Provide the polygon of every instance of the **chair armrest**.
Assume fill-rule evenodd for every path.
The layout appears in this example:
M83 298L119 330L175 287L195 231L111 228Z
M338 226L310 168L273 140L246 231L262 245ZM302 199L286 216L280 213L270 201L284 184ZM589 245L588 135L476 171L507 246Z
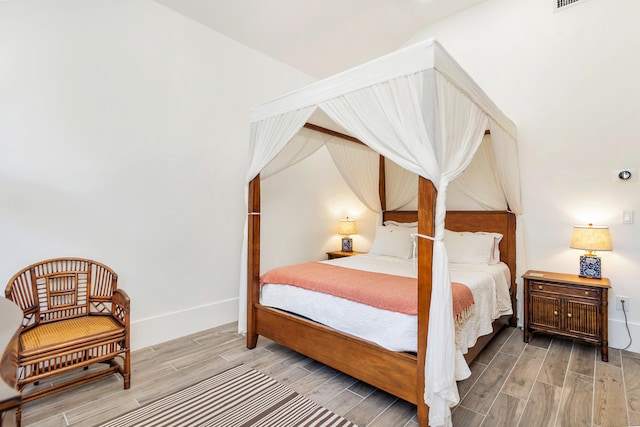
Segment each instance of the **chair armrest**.
M129 328L130 300L129 296L124 290L120 289L115 289L112 296L112 300L113 304L112 309L112 313L113 317L117 319L125 328Z

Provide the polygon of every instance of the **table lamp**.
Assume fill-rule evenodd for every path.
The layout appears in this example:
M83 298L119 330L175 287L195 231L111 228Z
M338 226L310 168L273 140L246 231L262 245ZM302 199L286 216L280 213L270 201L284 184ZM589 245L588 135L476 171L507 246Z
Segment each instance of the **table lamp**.
M343 235L342 242L342 251L347 252L352 252L353 250L352 238L349 236L357 233L355 220L346 217L346 219L340 221L338 229L338 234Z
M587 251L585 255L580 256L580 277L594 278L601 279L601 258L595 255L595 251L608 251L612 250L611 238L609 228L605 226L593 226L593 223L586 226L578 225L574 226L570 247L577 249L582 249Z

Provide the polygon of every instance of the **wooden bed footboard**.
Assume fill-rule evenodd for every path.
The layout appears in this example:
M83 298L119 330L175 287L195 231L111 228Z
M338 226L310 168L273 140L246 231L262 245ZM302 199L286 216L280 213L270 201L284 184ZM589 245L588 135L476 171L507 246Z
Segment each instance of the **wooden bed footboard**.
M416 405L417 371L416 356L408 353L391 351L372 343L305 319L279 310L257 304L255 310L257 333L306 356L412 403Z
M257 334L274 341L284 346L413 404L417 406L417 392L418 365L416 354L391 351L376 344L277 309L257 304L255 310ZM507 315L495 320L492 332L479 338L476 344L463 356L469 364L502 328L508 324L511 316Z

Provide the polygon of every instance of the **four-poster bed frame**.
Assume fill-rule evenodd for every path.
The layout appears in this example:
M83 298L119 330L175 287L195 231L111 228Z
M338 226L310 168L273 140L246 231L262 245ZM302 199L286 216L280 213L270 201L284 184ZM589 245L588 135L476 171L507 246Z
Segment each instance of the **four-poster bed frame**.
M259 334L298 352L405 400L417 405L418 421L421 426L428 425L428 406L424 403L425 365L431 296L433 241L418 238L418 337L417 354L390 351L376 344L341 332L292 314L260 304L260 175L249 183L248 215L247 330L247 348L255 348ZM504 236L500 244L501 260L509 266L511 274L511 298L514 315L500 317L493 323L493 333L479 338L475 346L464 356L469 363L505 324L516 325L516 267L515 214L503 211L452 211L447 213L445 224L447 229L454 231L480 231L500 233ZM384 159L381 155L380 168L380 191L383 219L404 222L418 221L418 234L433 236L435 231L435 216L436 189L429 180L419 177L418 190L418 211L385 211ZM323 131L314 124L307 127L312 129ZM342 136L335 132L329 131L333 136ZM351 137L346 139L358 141Z

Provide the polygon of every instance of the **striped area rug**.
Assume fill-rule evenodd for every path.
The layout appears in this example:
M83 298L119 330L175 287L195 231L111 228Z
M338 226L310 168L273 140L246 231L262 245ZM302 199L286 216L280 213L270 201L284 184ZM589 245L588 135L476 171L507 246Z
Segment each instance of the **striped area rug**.
M319 405L266 375L243 365L239 365L176 393L128 413L102 425L102 427L187 426L236 427L262 426L285 427L289 426L356 427L356 425L327 409Z

